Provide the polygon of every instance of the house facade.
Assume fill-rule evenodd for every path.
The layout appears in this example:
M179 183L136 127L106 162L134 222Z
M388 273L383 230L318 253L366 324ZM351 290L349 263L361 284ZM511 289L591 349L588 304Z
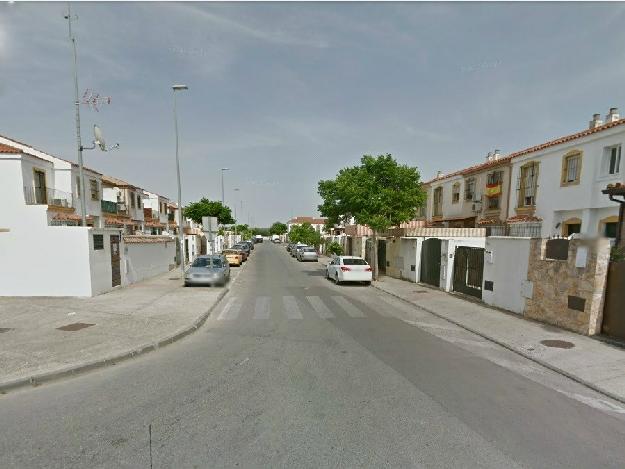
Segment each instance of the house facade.
M289 233L294 225L301 225L305 223L309 223L316 231L322 235L326 233L326 229L325 227L327 219L325 218L318 218L306 216L298 216L291 219L287 222L287 228Z
M142 190L122 181L105 176L89 168L83 168L82 184L78 165L7 137L0 136L0 193L3 203L0 249L0 296L93 296L170 269L176 262L176 242L171 236L134 236L136 232L142 233L144 220ZM86 226L82 226L80 198L85 195ZM135 203L125 207L124 202L133 198ZM161 197L166 211L166 199Z
M424 217L430 227L486 227L488 235L535 237L571 236L576 233L591 236L615 237L618 223L618 207L601 192L607 185L625 182L621 148L625 142L625 119L620 119L617 108L611 108L603 122L596 113L585 130L559 138L504 156L497 150L487 156L486 162L446 175L440 174L423 184L428 193Z
M618 206L601 192L607 185L625 182L625 177L621 157L622 147L625 143L625 119L621 119L613 107L608 114L604 123L595 115L587 130L548 142L512 155L511 176L516 185L516 190L511 192L508 214L508 221L522 220L541 221L541 237L568 236L577 233L589 236L602 236L615 238L618 221Z

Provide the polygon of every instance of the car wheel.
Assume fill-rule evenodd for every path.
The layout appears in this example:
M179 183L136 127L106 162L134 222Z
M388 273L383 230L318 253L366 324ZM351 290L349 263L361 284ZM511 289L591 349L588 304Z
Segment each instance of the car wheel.
M369 286L371 285L371 281L367 281L363 282L365 286Z

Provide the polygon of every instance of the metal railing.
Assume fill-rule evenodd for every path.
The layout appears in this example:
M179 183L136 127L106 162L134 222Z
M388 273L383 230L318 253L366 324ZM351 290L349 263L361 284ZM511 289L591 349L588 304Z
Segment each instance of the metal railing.
M24 187L24 194L26 205L47 205L68 208L73 208L74 206L73 194L51 188Z
M518 223L495 225L485 227L486 229L486 236L500 236L525 237L540 238L542 225L540 222L530 222L528 223Z
M116 202L104 200L101 200L101 208L102 212L110 213L113 214L117 214L118 212L118 205Z

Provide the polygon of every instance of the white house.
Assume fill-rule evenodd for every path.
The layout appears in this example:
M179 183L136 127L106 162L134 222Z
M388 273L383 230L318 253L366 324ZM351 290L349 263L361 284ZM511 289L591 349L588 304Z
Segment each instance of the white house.
M510 192L508 221L534 222L540 220L542 224L542 238L558 235L568 236L575 233L581 233L585 235L615 237L618 218L618 207L601 192L610 183L625 182L625 174L621 157L622 147L625 142L625 119L620 119L616 108L611 108L603 124L598 114L594 115L588 129L511 154L511 177L516 189Z
M294 225L301 225L305 223L309 223L317 232L321 234L325 234L325 226L327 219L325 218L317 218L305 216L300 216L290 219L287 223L287 228L289 233Z
M83 170L87 197L86 209L88 226L79 226L81 221L79 199L82 190L77 165L6 137L0 137L0 195L3 201L0 243L0 296L93 296L167 270L175 263L175 241L169 236L150 237L146 240L135 237L125 237L125 225L111 226L106 219L108 215L101 200L103 176L87 167ZM143 220L142 205L139 209L129 214ZM120 208L115 201L115 212Z

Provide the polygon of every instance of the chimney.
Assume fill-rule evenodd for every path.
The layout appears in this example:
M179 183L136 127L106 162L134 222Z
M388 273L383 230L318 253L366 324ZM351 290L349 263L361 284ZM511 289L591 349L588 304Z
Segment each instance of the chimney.
M606 123L610 123L619 120L618 108L614 107L612 107L611 109L610 107L608 114L607 114L605 119Z
M495 149L494 152L493 156L494 160L498 160L500 157L501 156L500 151L499 149Z
M488 152L488 153L486 157L486 161L488 162L493 160L493 156L491 152Z
M598 127L602 125L604 123L603 122L600 117L600 114L596 113L592 115L594 116L593 117L592 119L589 123L589 129L593 129Z
M439 170L440 171L437 171L436 179L438 179L442 177L443 176L443 172Z

